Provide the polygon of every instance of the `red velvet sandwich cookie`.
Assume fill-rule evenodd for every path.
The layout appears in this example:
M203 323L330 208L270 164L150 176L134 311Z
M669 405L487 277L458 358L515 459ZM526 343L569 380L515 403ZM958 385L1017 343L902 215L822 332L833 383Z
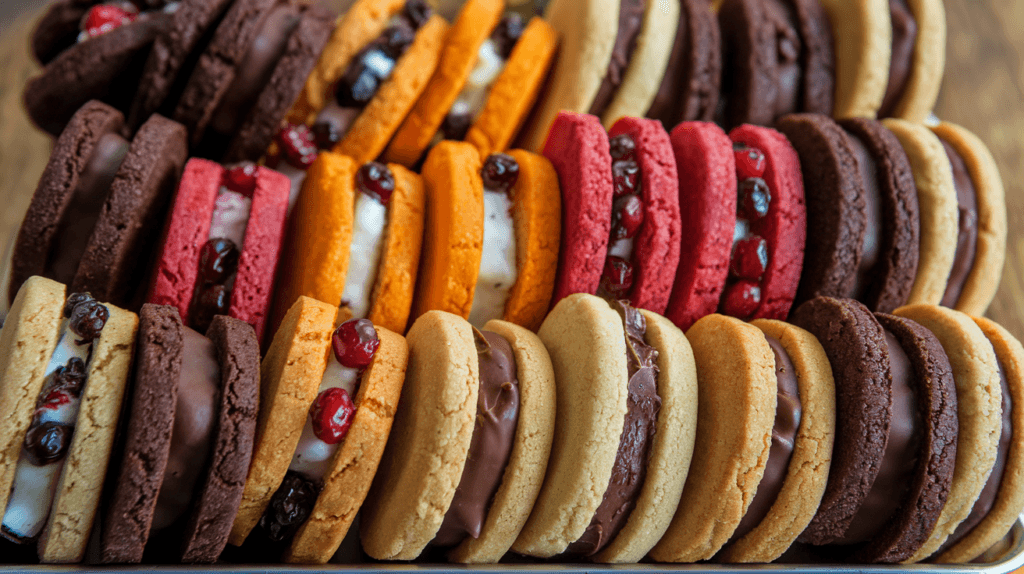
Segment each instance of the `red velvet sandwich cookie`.
M254 326L257 341L262 341L281 249L284 238L289 186L288 178L267 168L244 164L228 169L209 161L194 158L187 164L171 211L148 302L176 307L183 325L205 332L216 315L227 315Z
M16 544L36 546L41 562L71 563L83 560L94 522L113 445L132 358L138 319L134 314L110 305L101 304L86 293L75 293L65 298L65 286L40 277L32 277L23 284L0 333L0 406L7 415L0 429L0 508L4 508L0 536Z
M252 328L244 322L224 316L214 317L204 335L184 326L174 307L148 304L141 309L132 398L123 455L104 520L100 544L102 563L138 563L143 560L214 564L223 550L242 496L242 487L250 464L260 384L259 345Z
M15 243L10 293L11 299L30 275L42 275L70 285L71 290L91 293L100 299L125 306L140 305L141 286L147 276L142 257L153 248L163 223L164 211L177 185L187 153L185 129L180 125L160 116L153 116L130 142L119 134L124 121L121 113L100 102L90 102L77 113L56 143L52 154L35 192Z

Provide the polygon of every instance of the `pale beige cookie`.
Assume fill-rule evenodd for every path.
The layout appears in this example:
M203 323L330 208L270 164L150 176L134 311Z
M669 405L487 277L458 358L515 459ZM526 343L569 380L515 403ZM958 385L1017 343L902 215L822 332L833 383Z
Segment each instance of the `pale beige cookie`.
M36 400L45 382L45 372L59 339L65 295L65 285L35 275L29 278L19 290L0 333L0 412L3 418L0 428L0 509L7 506L23 441L30 425Z
M944 294L955 256L959 226L959 210L950 162L938 137L923 125L891 118L883 121L884 125L896 135L910 160L918 195L920 222L920 236L919 259L916 276L907 303L939 304Z
M363 548L371 557L381 560L410 560L416 558L435 536L452 501L465 465L476 420L479 385L479 368L474 334L469 323L457 316L441 311L430 311L416 320L407 336L410 353L405 389L376 479L362 511L360 530Z
M644 117L659 89L666 72L676 36L680 15L680 7L679 0L649 0L646 5L645 13L633 52L621 83L601 118L602 123L606 129L610 129L617 120L623 117Z
M537 557L550 557L561 553L582 536L593 518L609 484L626 416L628 372L625 349L625 334L621 317L606 301L593 295L574 294L559 301L543 323L538 334L547 348L551 358L557 383L557 408L554 439L544 484L528 521L512 547L515 552Z
M835 50L835 80L836 90L833 116L838 119L857 117L875 118L880 107L887 87L892 46L891 17L887 0L821 0L822 4L829 16L832 25Z
M515 355L519 386L519 416L512 451L500 485L493 498L479 538L469 537L449 553L449 560L462 563L497 563L508 551L526 523L543 483L554 435L556 410L556 389L554 372L550 357L540 338L531 331L505 321L491 320L483 328L498 334L509 342Z
M931 129L940 139L950 144L963 159L975 188L978 218L977 223L978 233L974 263L955 308L970 315L983 315L996 294L1001 277L1006 254L1007 228L1007 218L1005 194L1002 179L995 161L987 147L977 136L960 126L946 121Z
M337 451L323 480L323 488L307 521L300 527L283 557L283 561L291 563L326 564L339 548L368 492L379 465L395 417L408 363L409 349L405 338L377 325L376 330L380 343L372 363L363 374L354 402L356 410L349 430ZM315 377L318 386L323 376Z
M649 311L641 310L647 325L645 342L658 351L657 393L662 402L651 447L646 478L629 518L612 542L594 558L596 562L615 563L638 563L662 537L671 522L683 491L693 453L698 414L697 375L692 349L683 332L667 319Z
M940 88L944 71L946 42L946 15L942 0L907 0L907 4L917 24L917 33L911 64L911 70L902 94L893 111L894 117L914 122L923 122L932 113Z
M801 419L787 473L775 502L761 523L746 535L724 549L717 558L725 562L740 562L763 563L774 561L786 551L809 524L817 511L827 483L835 436L836 414L835 384L830 364L823 348L814 335L798 327L779 321L762 319L753 322L766 336L773 337L781 343L793 364L798 385L801 414Z
M559 111L587 112L591 105L606 74L618 30L619 0L552 0L547 6L545 18L562 38L549 83L538 98L538 102L520 137L521 147L539 154L542 150L550 127Z
M326 367L338 308L301 295L287 312L261 364L260 373L260 405L251 463L241 502L229 539L232 545L241 545L262 516L271 498L282 482L293 457L310 407L318 394L319 385Z
M694 454L681 500L666 534L649 554L654 560L662 562L694 562L712 558L731 537L746 512L762 478L768 457L777 399L774 355L762 332L755 327L735 319L715 314L699 320L685 333L693 349L698 379L698 418Z
M962 539L935 559L938 563L963 563L972 561L997 544L1009 531L1024 508L1024 443L1018 438L1024 435L1024 409L1018 405L1024 405L1024 346L1005 329L992 321L982 318L973 318L992 344L998 361L1006 379L1011 398L1011 416L1012 436L1016 438L1010 445L995 502L985 518Z
M43 563L78 563L84 557L99 503L121 411L130 367L132 363L138 320L137 315L109 304L104 304L109 312L109 317L101 332L101 336L94 342L74 433L62 474L58 483L54 503L39 541L39 557ZM57 307L63 310L63 302Z
M1001 388L996 357L992 345L978 326L970 317L960 312L933 305L917 305L898 308L894 314L917 322L936 335L948 357L952 367L957 393L958 438L953 479L946 503L929 539L907 563L918 562L931 556L968 515L993 468L1001 429Z

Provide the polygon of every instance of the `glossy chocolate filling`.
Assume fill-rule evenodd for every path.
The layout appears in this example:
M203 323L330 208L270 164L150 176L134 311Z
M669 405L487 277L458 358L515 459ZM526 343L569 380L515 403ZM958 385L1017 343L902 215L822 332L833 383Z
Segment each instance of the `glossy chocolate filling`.
M800 60L802 45L796 12L787 0L764 0L766 18L774 25L777 50L775 117L798 111L800 104L799 100L803 75Z
M768 514L778 497L788 472L802 415L802 408L795 368L786 350L778 340L769 336L765 336L775 355L775 370L778 388L776 416L772 432L772 441L763 477L752 501L731 540L738 540L747 534L760 524Z
M968 169L961 155L947 142L943 141L943 146L951 164L959 211L959 224L957 244L952 269L941 304L952 309L957 303L975 262L978 236L978 214L976 189Z
M479 362L480 379L476 423L463 473L453 499L433 542L436 546L454 546L467 537L479 538L492 499L499 486L512 451L519 413L519 384L514 353L508 341L496 333L474 330Z
M130 145L126 139L115 133L106 133L99 138L82 170L68 206L55 234L44 275L64 284L71 284L77 272L78 266L87 246L117 172L128 152Z
M621 0L619 11L618 30L606 74L593 100L589 113L600 117L607 108L621 83L636 45L636 41L641 29L647 0Z
M883 225L881 199L876 161L859 137L851 133L847 132L858 166L858 170L864 183L866 226L862 246L860 263L857 269L852 298L860 300L866 296L875 278L874 271L878 262L880 251L880 236Z
M190 509L201 472L206 468L214 429L218 417L217 406L221 376L220 367L213 342L187 326L183 331L182 361L169 454L153 517L152 527L154 531L170 526Z
M618 311L623 320L625 332L628 374L628 399L624 425L609 484L593 518L581 538L569 545L566 551L569 555L592 556L607 546L624 526L635 505L646 476L650 449L656 430L657 417L661 406L661 400L657 393L658 351L645 343L646 321L641 313L623 301L615 301L610 304Z
M867 541L877 535L894 514L902 503L911 484L918 458L921 439L921 425L913 383L914 371L909 359L897 340L889 331L885 331L885 339L889 352L892 383L892 415L887 442L878 474L870 490L853 517L849 527L837 544L853 544Z
M889 0L892 29L892 48L888 83L883 101L879 111L879 118L891 117L904 92L912 70L914 51L918 33L918 25L905 0Z

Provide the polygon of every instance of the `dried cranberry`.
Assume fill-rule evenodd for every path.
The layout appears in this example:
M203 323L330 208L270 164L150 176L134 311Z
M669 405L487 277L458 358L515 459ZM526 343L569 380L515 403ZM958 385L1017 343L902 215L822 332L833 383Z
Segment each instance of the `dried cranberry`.
M47 388L50 391L64 391L74 397L79 397L87 376L86 365L84 361L77 357L72 357L66 365L57 368L50 383Z
M761 236L753 235L740 240L734 245L730 269L733 276L740 279L759 280L763 275L768 265L768 252L767 243Z
M464 140L472 124L472 117L467 113L461 113L451 112L445 116L441 128L442 134L446 140L460 141Z
M372 322L366 319L352 319L341 324L334 333L332 339L332 346L336 358L341 365L348 368L361 369L370 365L380 344L378 336Z
M83 20L82 28L91 39L101 35L112 31L136 20L137 16L137 12L133 13L119 6L108 4L102 4L91 7Z
M743 280L727 286L720 305L720 310L727 315L745 320L751 317L757 310L761 302L761 290L759 285L753 281Z
M53 390L48 393L39 400L36 409L44 409L55 410L62 406L70 403L72 398L68 392L61 390Z
M378 41L381 51L393 60L400 58L415 39L415 32L409 24L400 20L398 24L388 27L383 33Z
M749 220L757 220L762 218L767 215L770 205L771 199L770 190L765 180L758 178L749 178L741 181L738 187L738 212L740 216Z
M627 134L621 134L610 138L610 153L614 161L635 159L635 141Z
M611 226L611 236L612 240L633 238L643 223L644 219L643 203L637 195L626 195L616 200L613 208Z
M63 311L63 316L66 318L70 318L74 309L76 306L85 302L94 300L92 296L88 293L73 293L67 299Z
M242 195L252 199L256 189L258 168L253 162L245 162L229 169L225 171L222 183L228 190Z
M200 250L200 283L224 284L237 268L239 257L239 252L234 242L226 238L215 238L207 241Z
M279 131L276 139L286 160L296 168L305 169L309 168L315 160L319 152L314 140L314 136L308 127L302 124L297 125L289 124Z
M227 315L230 307L230 292L225 285L216 285L206 284L201 289L191 318L192 328L204 333L209 327L215 315Z
M313 432L317 438L327 444L338 444L343 441L351 425L355 407L347 391L341 388L331 388L321 392L313 403L309 411Z
M766 159L764 153L760 150L741 143L734 143L733 146L734 151L737 175L741 180L749 178L759 178L763 176L766 168Z
M288 471L280 486L272 497L265 512L260 521L260 526L271 540L275 542L281 542L291 537L303 523L307 520L313 509L322 487L320 483L308 479L300 474L293 471Z
M639 169L638 164L632 160L621 160L613 163L612 168L613 173L614 197L618 197L628 194L636 193L640 190Z
M321 121L314 124L311 129L314 137L314 142L319 150L331 150L334 146L340 142L344 135L335 123L328 121Z
M633 281L633 268L630 262L618 257L610 256L606 260L600 283L600 289L609 296L615 298L624 298L632 287Z
M386 206L395 188L395 180L392 171L384 164L376 162L369 162L360 167L356 174L356 185L360 191L376 199Z
M361 108L368 104L378 90L380 79L374 71L366 65L365 57L372 50L376 50L381 57L385 57L374 43L367 47L354 58L348 69L336 85L335 91L336 99L340 106L344 108Z
M490 38L494 43L496 53L504 59L508 59L515 45L521 36L525 28L525 24L521 15L517 13L511 13L503 17L492 33Z
M75 306L69 320L69 328L85 342L90 342L98 338L109 317L109 310L103 305L94 300L88 300Z
M47 422L39 425L33 425L26 434L24 442L24 448L28 461L35 466L41 466L61 459L67 452L74 429L69 425L53 422Z
M484 187L487 189L495 191L506 192L514 186L518 179L519 173L519 167L518 163L512 156L501 153L489 155L485 161L481 171Z
M405 4L402 14L412 27L417 30L425 24L430 18L432 14L432 9L425 0L408 0Z

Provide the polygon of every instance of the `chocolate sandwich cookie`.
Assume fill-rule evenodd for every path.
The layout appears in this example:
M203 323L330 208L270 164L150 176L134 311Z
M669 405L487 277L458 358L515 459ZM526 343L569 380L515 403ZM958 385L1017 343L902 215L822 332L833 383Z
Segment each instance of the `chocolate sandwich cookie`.
M892 34L891 53L887 84L878 114L878 118L895 117L914 122L924 122L931 112L936 101L944 72L946 37L946 16L942 0L889 0L888 8Z
M73 563L83 560L96 514L126 387L138 320L135 314L97 301L85 293L73 293L65 299L65 286L38 276L25 282L0 333L2 380L0 402L8 415L0 429L0 470L0 508L4 509L0 536L19 545L35 545L43 563Z
M822 0L822 6L825 10L831 23L835 42L835 100L833 114L836 118L866 117L875 118L884 98L888 81L893 42L893 32L887 0Z
M796 112L831 114L833 110L834 76L834 48L830 24L819 0L725 0L718 13L723 40L723 66L736 72L723 75L724 125L732 127L745 123L759 125L772 125L777 117Z
M146 304L141 311L132 401L120 469L103 523L101 554L103 563L141 563L149 541L162 534L161 542L148 547L153 558L194 563L214 563L223 551L242 493L242 487L250 462L259 391L259 346L251 325L222 315L215 318L204 335L184 326L175 307Z
M660 120L667 130L685 121L712 121L717 110L720 90L722 61L720 35L717 17L707 3L701 0L681 0L678 25L664 76L645 116Z

